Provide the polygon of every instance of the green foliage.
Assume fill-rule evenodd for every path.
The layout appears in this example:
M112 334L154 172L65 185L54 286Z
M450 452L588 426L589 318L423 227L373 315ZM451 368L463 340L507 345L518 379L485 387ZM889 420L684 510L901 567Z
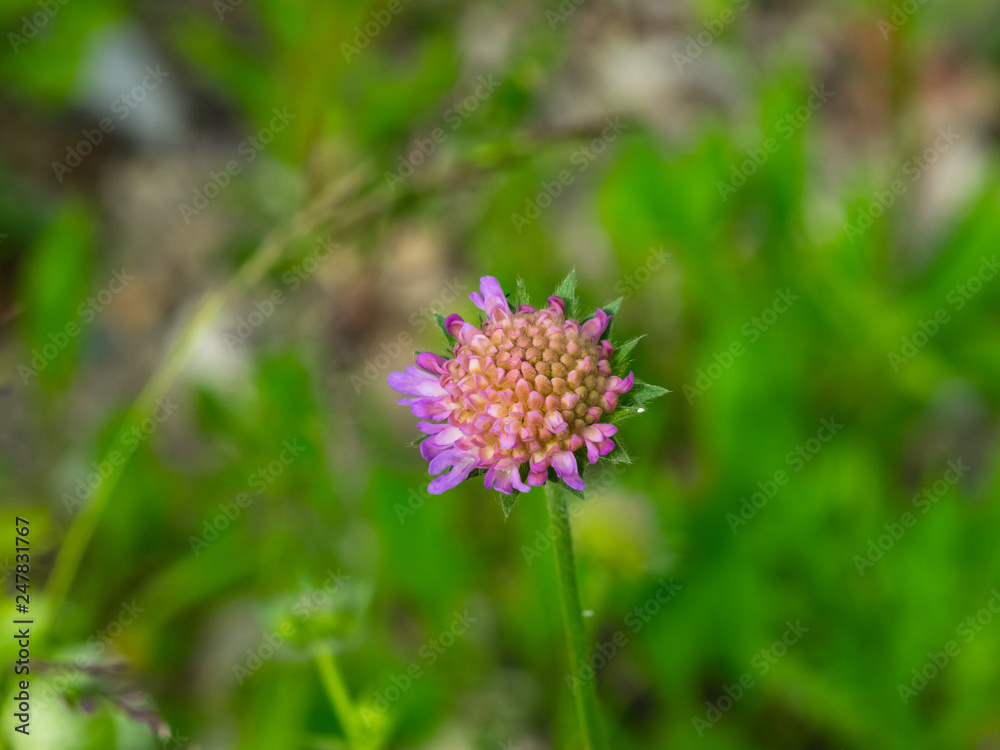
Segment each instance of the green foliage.
M387 2L304 3L262 0L187 3L15 0L0 10L5 36L55 5L35 37L0 49L5 114L0 163L0 496L8 532L15 514L32 519L32 737L13 732L15 639L0 639L0 750L164 750L158 732L169 725L181 747L296 748L578 747L543 491L501 497L483 487L481 474L443 495L428 495L427 462L409 445L415 425L385 381L418 351L441 351L447 314L473 315L467 294L482 274L512 280L511 305L530 304L527 291L554 288L575 318L611 297L615 374L642 376L619 402L615 450L585 471L570 508L589 634L595 644L627 640L594 676L615 748L926 750L995 746L1000 656L997 437L1000 420L1000 275L990 275L1000 238L1000 178L990 110L997 79L997 36L984 3L925 4L884 38L878 26L894 9L857 2L790 13L785 4L698 3L677 38L695 38L730 10L734 19L700 56L671 73L662 97L644 84L625 131L578 171L580 148L595 148L594 104L633 95L617 83L631 65L649 73L643 52L606 75L595 38L605 26L624 39L636 21L603 23L614 8L581 5L564 19L551 7L402 3L384 24ZM161 64L184 130L177 142L144 141L137 123L162 118L151 97L60 181L51 170L109 111L111 97L91 92L94 56L117 34L138 34ZM189 225L174 210L285 107L295 117ZM110 490L62 607L53 610L49 579L70 532L88 525L98 486ZM926 112L952 115L963 142L912 183L902 166L928 148ZM177 411L128 443L118 430L144 387L170 396ZM121 267L138 275L134 287L84 322L79 311ZM293 289L282 275L305 261L321 233L339 247ZM900 174L907 188L857 236L847 229ZM83 325L27 384L17 370L73 323ZM959 652L914 696L899 691L952 641ZM265 239L273 264L251 285L239 268ZM419 310L453 277L467 287L429 315ZM229 282L234 293L202 320L195 311ZM788 44L757 45L753 29L780 28ZM818 23L839 52L801 43ZM14 591L11 539L0 558L8 596ZM797 620L809 629L788 648L774 646ZM812 87L833 85L831 103L811 109ZM650 49L664 41L656 24L638 23ZM111 482L101 476L115 451L127 462ZM948 85L926 85L941 78L939 49L948 49ZM316 657L329 651L344 694ZM944 91L983 106L942 106ZM491 74L498 87L483 100L473 92ZM753 682L728 709L726 699L745 678ZM242 321L252 334L226 345ZM285 300L262 314L276 289ZM460 634L455 616L475 618Z

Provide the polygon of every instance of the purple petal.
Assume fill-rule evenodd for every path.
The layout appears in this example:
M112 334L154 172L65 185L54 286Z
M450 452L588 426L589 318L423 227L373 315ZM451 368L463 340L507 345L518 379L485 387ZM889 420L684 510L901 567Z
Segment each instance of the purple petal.
M449 467L457 464L466 459L470 458L466 453L456 450L450 449L444 451L435 457L429 462L428 471L431 475L437 475L444 471Z
M440 376L432 374L413 366L408 366L405 372L393 372L388 377L388 384L395 390L403 394L427 397L436 397L446 395L446 391L440 386Z
M415 417L426 419L443 419L447 417L450 412L442 399L438 398L426 398L422 399L402 400L398 403L403 403L403 401L410 401L411 410Z
M514 487L521 492L526 492L530 491L531 487L521 479L519 467L515 466L512 470L512 479Z
M607 327L610 320L609 316L605 313L602 309L598 308L595 313L594 317L587 321L582 326L582 331L596 341Z
M495 277L485 276L480 279L480 293L471 293L470 298L478 308L491 317L494 309L498 307L503 311L509 314L510 308L499 282Z
M419 443L421 456L426 460L430 461L440 454L450 449L446 446L441 446L426 439Z
M552 296L548 298L549 308L553 313L565 314L565 302L560 296Z
M633 387L634 381L634 373L630 372L628 376L623 380L615 375L607 380L607 387L609 391L616 393L620 395L625 393Z
M527 483L532 486L539 486L544 484L547 480L547 470L537 471L533 468L531 472L529 473Z
M428 487L429 494L440 494L449 489L453 488L466 479L475 466L476 460L470 457L465 457L455 463L451 471L438 477L431 481Z
M435 373L439 375L445 373L444 366L447 361L444 357L430 352L423 352L416 357L416 365L421 368L431 373Z
M445 327L451 335L457 338L458 333L465 321L459 314L452 314L445 319Z
M506 494L511 494L515 488L522 492L526 492L530 490L530 486L524 483L521 478L517 466L505 469L499 469L492 467L488 470L484 482L486 487L491 488Z
M569 486L578 490L582 490L586 487L579 475L576 460L573 454L567 451L562 451L552 456L551 463L557 474Z
M546 424L551 431L557 433L567 428L565 420L560 412L553 411L547 414L544 419Z

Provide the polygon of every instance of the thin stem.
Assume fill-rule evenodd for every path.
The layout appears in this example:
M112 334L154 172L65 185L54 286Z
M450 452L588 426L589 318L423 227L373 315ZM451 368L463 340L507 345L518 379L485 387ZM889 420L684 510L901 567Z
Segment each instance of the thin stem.
M362 748L360 727L358 723L358 715L332 650L327 644L315 646L315 661L328 698L336 716L344 730L348 747L352 750L358 750Z
M356 192L361 181L361 172L355 172L328 186L308 207L292 218L289 225L275 230L265 238L256 252L229 281L206 295L200 308L174 343L122 421L109 453L122 443L125 436L153 414L159 403L166 396L190 357L200 337L209 330L230 300L254 286L280 258L290 242L307 235L332 219L345 201ZM65 599L96 528L132 455L132 451L124 451L124 460L110 461L111 473L97 488L89 504L74 519L61 546L46 586L52 617L56 616ZM348 214L338 229L364 219L373 212L374 206L364 206L355 215Z
M581 666L589 665L590 653L582 611L577 580L569 515L566 503L565 492L559 484L548 482L545 486L550 528L550 535L553 539L561 603L566 631L574 695L581 728L588 750L606 750L607 745L599 723L598 707L593 674L587 679L581 675Z

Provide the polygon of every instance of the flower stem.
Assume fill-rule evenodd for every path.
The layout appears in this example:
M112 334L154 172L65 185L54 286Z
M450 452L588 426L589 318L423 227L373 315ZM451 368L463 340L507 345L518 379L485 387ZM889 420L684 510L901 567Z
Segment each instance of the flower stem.
M606 743L599 723L598 708L594 680L581 677L580 666L589 664L590 654L580 601L574 557L570 521L563 487L557 483L547 482L545 486L551 538L553 538L561 603L564 618L569 652L571 674L573 678L575 700L581 729L588 750L606 750Z
M363 746L361 740L361 734L358 722L358 715L342 676L334 654L330 647L324 644L315 646L314 656L317 667L328 698L336 716L344 731L347 741L347 746L353 750L360 750Z

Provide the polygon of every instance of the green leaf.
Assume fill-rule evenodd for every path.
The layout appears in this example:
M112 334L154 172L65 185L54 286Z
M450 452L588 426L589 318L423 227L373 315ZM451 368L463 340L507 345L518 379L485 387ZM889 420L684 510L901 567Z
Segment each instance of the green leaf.
M570 272L558 286L553 294L563 299L566 305L567 313L567 317L576 318L578 303L576 295L577 281L575 269Z
M439 327L445 336L449 347L454 347L458 340L448 331L445 324L446 318L444 315L439 312L434 312L435 319Z
M26 258L21 291L24 299L30 300L21 321L29 348L55 352L45 356L44 365L36 371L33 364L30 371L48 385L66 381L75 366L81 337L90 335L89 329L100 327L98 321L108 305L114 304L114 299L101 301L97 296L91 296L86 304L96 232L95 219L86 205L70 202L62 207ZM118 286L109 286L118 269L102 272L99 284L105 298ZM24 380L25 384L32 381L30 373Z
M517 287L513 301L513 306L515 309L523 305L530 305L530 299L524 280L518 276L517 281Z

